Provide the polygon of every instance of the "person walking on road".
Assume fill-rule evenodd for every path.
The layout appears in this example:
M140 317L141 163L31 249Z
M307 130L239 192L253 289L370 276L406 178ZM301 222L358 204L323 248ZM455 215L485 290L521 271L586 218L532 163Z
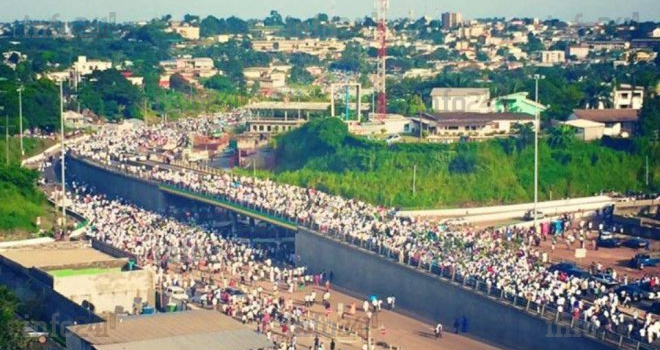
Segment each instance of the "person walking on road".
M454 324L455 334L459 334L460 325L460 321L457 317L454 322Z
M441 338L442 338L442 333L443 327L441 323L437 323L437 324L434 330L435 337L436 339Z

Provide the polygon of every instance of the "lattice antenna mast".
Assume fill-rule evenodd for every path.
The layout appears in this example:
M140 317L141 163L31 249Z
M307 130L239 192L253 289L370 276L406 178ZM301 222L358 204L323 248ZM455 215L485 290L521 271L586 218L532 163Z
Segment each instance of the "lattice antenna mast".
M377 16L377 24L376 39L379 45L378 55L377 74L375 81L375 90L378 94L377 107L376 111L379 119L383 119L386 117L387 109L386 80L386 68L387 46L387 17L389 6L389 0L376 0Z

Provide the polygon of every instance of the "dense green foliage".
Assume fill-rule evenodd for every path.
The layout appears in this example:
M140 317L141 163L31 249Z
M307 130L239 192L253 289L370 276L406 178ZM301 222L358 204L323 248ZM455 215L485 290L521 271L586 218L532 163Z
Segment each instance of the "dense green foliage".
M58 87L52 82L46 79L34 80L28 80L21 84L16 81L16 73L12 70L5 66L0 65L0 116L2 127L2 131L4 134L5 119L5 115L9 115L9 131L12 135L19 132L19 95L17 91L21 85L23 88L22 94L23 110L23 125L24 129L38 128L50 131L57 129L59 124L59 96Z
M15 295L5 286L0 286L0 349L27 349L33 341L24 335L24 325L16 316L18 312L19 305L19 301Z
M411 208L427 208L523 202L533 199L533 148L527 131L522 138L503 139L480 143L461 143L450 145L418 144L398 144L391 146L350 136L343 122L334 118L313 121L298 129L282 136L277 141L278 168L272 173L264 174L283 182L315 188L384 205ZM642 156L613 150L598 144L566 141L561 132L551 147L552 136L544 137L540 145L540 190L542 199L583 196L602 191L643 190L644 160ZM416 195L412 193L413 169L417 166ZM653 177L652 185L658 189L660 177ZM660 172L659 165L652 165L654 173Z
M14 165L7 166L3 163L0 167L0 231L17 229L30 230L34 230L35 226L34 219L43 213L42 205L44 201L43 194L36 188L35 184L39 173Z
M133 85L126 79L116 69L109 69L104 71L97 71L93 72L90 78L85 82L80 90L80 101L82 106L91 110L97 114L110 119L137 118L141 115L140 108L141 94L138 88Z

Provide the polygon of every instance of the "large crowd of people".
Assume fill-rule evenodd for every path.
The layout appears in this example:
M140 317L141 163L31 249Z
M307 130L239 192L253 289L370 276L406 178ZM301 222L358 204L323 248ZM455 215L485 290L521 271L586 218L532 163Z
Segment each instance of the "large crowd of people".
M269 212L322 232L353 239L387 254L404 263L412 259L426 265L434 265L453 274L482 282L507 294L527 299L538 305L548 305L583 321L595 330L609 330L651 343L660 338L660 323L649 312L644 318L637 314L632 317L624 315L622 304L627 304L630 296L623 293L615 293L600 282L591 279L572 276L546 268L539 242L547 237L545 233L538 234L532 229L515 228L479 230L464 227L454 228L424 220L415 220L397 216L395 209L376 206L359 200L343 198L312 189L277 183L273 181L224 173L217 175L168 166L152 167L137 164L127 165L124 160L137 154L147 154L179 140L183 132L204 132L208 127L209 121L186 121L151 127L141 126L126 130L107 128L100 131L93 141L72 145L71 150L74 154L108 165L120 166L124 170L142 178L233 201ZM137 244L135 238L122 235L109 237L100 232L95 233L98 237L124 249L135 250L144 258L157 261L166 256L185 264L193 264L204 258L226 265L233 261L229 256L249 261L254 252L248 252L223 241L196 232L183 236L172 233L165 221L158 225L160 232L146 238L144 233L133 228L143 243ZM658 276L647 276L641 282L658 286ZM118 215L133 215L115 207ZM152 219L139 217L134 225ZM567 230L566 236L578 237L577 233ZM270 274L255 269L252 274ZM102 222L109 218L98 218Z
M73 183L72 209L89 220L86 230L87 236L130 253L135 256L140 267L153 270L157 278L157 285L166 298L168 287L182 288L187 294L186 304L192 302L202 307L219 311L244 323L252 325L270 339L278 349L296 349L295 326L305 331L313 329L307 308L320 301L312 290L313 297L302 306L294 303L293 294L311 284L320 284L328 276L316 275L307 275L305 267L295 267L284 262L276 263L270 258L271 250L252 246L235 239L222 237L221 233L201 225L191 225L87 191L86 186Z

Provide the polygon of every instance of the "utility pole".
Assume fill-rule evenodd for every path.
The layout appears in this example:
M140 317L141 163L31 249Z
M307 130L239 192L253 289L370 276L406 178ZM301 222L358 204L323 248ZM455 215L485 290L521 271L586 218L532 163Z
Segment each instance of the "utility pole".
M539 233L538 220L538 179L539 157L539 142L540 116L540 112L537 111L535 115L535 140L534 163L534 214L534 229L537 234ZM533 77L535 81L535 101L538 105L539 99L539 80L546 78L543 76L536 73Z
M413 197L417 196L416 195L416 181L417 165L414 165L413 170Z
M646 159L646 168L645 179L645 183L648 190L649 184L649 158L647 154Z
M5 148L6 158L6 164L8 167L9 163L9 132L8 134L9 126L9 122L8 113L5 113L5 134L6 138L5 142L6 150Z
M61 130L61 178L62 204L62 227L65 228L66 226L66 191L65 186L66 182L65 177L65 150L64 113L63 88L62 81L59 82L60 94L60 108Z
M23 138L23 120L22 99L22 94L23 88L21 85L17 91L19 95L19 118L20 140L20 146L21 156L24 157L25 155L24 145Z

